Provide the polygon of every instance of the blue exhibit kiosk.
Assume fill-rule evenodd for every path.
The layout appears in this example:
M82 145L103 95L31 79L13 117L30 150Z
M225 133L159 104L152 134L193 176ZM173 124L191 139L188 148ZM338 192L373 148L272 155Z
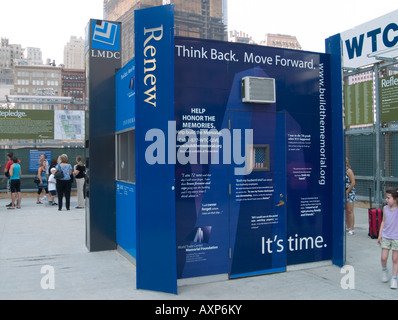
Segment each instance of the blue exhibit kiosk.
M344 171L340 38L336 36L326 40L327 54L174 36L174 5L163 6L135 11L135 58L116 73L116 239L118 247L136 260L137 288L177 294L178 282L188 278L207 277L234 278L286 271L288 266L326 261L340 266L344 265Z

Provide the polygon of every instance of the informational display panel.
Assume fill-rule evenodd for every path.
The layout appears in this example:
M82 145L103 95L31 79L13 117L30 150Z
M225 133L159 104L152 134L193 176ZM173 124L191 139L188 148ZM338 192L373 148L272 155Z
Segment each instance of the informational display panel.
M67 110L36 110L16 109L0 110L0 139L44 139L67 140L84 140L85 136L85 111Z
M0 110L0 139L54 139L54 111L28 110L9 109L9 110Z
M381 121L384 122L398 121L398 76L397 75L393 76L389 76L379 80L380 95L381 117Z
M341 62L340 37L328 42L332 53L325 54L252 45L181 37L174 37L174 4L135 11L135 103L137 246L137 288L173 293L177 293L177 279L227 274L230 278L285 271L289 265L331 260L340 266L343 261L343 161L337 154L342 155L342 121ZM273 85L267 92L275 92L272 99L262 100L263 96L246 87L252 78L257 85ZM332 87L332 66L336 85ZM253 97L242 99L242 92ZM333 106L338 110L336 118Z
M117 243L122 249L128 253L134 258L136 258L136 215L135 210L136 198L135 194L136 192L136 188L134 184L131 184L120 181L116 181L116 231L117 229L116 237Z
M116 73L116 165L116 238L118 246L128 253L134 258L136 258L136 190L134 169L135 163L135 143L130 138L134 137L135 119L135 59L133 59Z
M178 278L228 273L232 277L283 271L287 265L332 259L332 208L330 195L332 191L332 162L330 83L330 63L328 55L258 46L184 38L175 39L175 120L177 135L175 180L176 184L177 268ZM242 78L247 76L276 79L276 103L242 103Z
M135 62L134 58L124 66L116 75L116 133L130 128L135 128Z
M37 172L39 167L39 162L41 154L45 154L46 155L46 159L52 159L52 153L51 151L43 150L29 150L29 172Z
M65 140L85 140L85 111L60 110L56 110L54 113L54 139Z
M374 120L373 103L373 81L365 81L367 82L356 83L358 84L347 85L344 87L345 109L345 124L348 128L348 126L365 124L372 124Z

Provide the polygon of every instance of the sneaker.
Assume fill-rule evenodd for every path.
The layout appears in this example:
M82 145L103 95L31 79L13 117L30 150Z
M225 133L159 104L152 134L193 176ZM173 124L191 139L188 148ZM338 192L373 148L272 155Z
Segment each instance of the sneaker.
M348 233L350 235L354 235L355 231L353 230L349 230Z
M388 270L382 270L382 274L381 281L385 283L386 282L388 282Z
M396 278L392 278L390 284L390 288L393 289L397 289L398 285L397 280Z

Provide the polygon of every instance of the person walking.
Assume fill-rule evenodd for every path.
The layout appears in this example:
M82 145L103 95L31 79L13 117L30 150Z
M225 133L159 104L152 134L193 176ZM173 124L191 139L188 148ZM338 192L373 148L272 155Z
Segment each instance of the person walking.
M42 202L40 200L40 196L43 190L45 191L45 197L48 192L48 186L46 170L46 160L42 159L41 159L39 163L39 166L37 175L39 179L39 183L37 185L38 189L37 194L37 200L36 204L42 204Z
M381 257L382 275L382 282L388 282L387 262L390 250L392 250L392 260L393 264L392 271L392 277L390 283L390 289L397 289L398 285L397 281L398 269L398 193L397 189L393 188L391 189L387 189L385 195L386 205L383 209L383 219L380 228L378 240L378 244L380 244L382 249Z
M348 158L346 158L346 175L345 180L346 198L345 202L346 206L346 225L348 233L348 234L353 235L354 233L355 216L354 215L354 204L356 200L355 177L353 172L350 166Z
M54 173L56 172L56 168L54 167L50 169L50 173L48 180L48 190L50 194L50 201L52 205L57 205L57 204L54 199L56 194L56 180L54 177Z
M8 180L7 183L6 188L7 186L7 193L10 194L11 199L12 197L11 198L10 180L10 175L9 171L12 164L13 164L12 160L13 156L13 151L12 153L11 151L7 153L7 161L4 169L4 173ZM12 204L12 198L11 201L6 207L10 207Z
M70 202L71 188L72 182L71 178L73 170L71 165L68 162L68 157L66 154L62 154L59 158L60 162L56 166L57 173L59 171L63 172L63 177L57 180L56 186L58 197L58 210L61 211L63 204L63 195L65 195L65 205L67 210L70 210Z
M49 172L49 164L47 160L47 155L45 153L41 153L43 154L40 154L39 163L39 167L41 164L41 162L44 162L44 166L45 170L46 180L48 180ZM50 195L48 191L48 188L45 188L46 194L39 200L42 201L47 200L47 196L51 196Z
M77 189L77 198L78 202L76 208L81 209L85 207L84 193L83 192L85 180L85 170L86 170L85 166L82 162L82 156L78 155L76 159L77 164L74 167L74 172L73 172L75 176Z
M20 179L22 171L17 157L13 156L12 159L12 164L10 167L9 172L10 178L11 200L11 206L8 207L8 209L15 209L15 201L17 198L17 208L20 209L21 207L21 201L22 197L21 192Z

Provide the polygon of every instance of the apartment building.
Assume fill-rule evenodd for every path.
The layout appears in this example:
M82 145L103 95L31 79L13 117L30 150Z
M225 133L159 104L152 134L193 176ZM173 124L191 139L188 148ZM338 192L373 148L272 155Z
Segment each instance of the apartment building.
M290 49L303 50L300 44L295 36L280 34L273 34L267 33L264 38L259 44L261 45L275 47Z
M85 45L85 41L82 37L78 38L76 36L72 36L69 41L64 47L64 64L66 69L78 69L82 70L85 69L85 56L84 51Z
M62 69L62 97L72 97L74 101L79 102L84 102L86 97L86 75L85 70L77 69L68 69L64 68L66 69ZM80 105L64 105L64 109L84 110L84 106Z
M11 94L13 95L36 96L62 96L62 68L53 66L46 65L38 66L18 65L14 67L14 89ZM47 104L31 103L27 104L27 103L17 105L17 108L24 109L29 109L50 110L54 109L54 105Z
M235 30L230 30L228 36L228 41L232 42L241 43L251 44L255 44L255 43L252 37L244 32Z
M23 50L21 45L19 44L11 44L9 43L9 39L5 38L1 38L0 47L0 69L11 69L16 65L18 61L23 59Z
M30 65L43 65L42 52L40 48L32 47L27 47L26 50L26 56L27 64Z

